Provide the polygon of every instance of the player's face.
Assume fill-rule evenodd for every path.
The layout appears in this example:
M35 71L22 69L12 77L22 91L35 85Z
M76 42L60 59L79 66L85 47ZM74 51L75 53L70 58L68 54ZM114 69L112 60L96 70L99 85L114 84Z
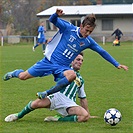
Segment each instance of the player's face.
M85 38L89 35L91 34L95 27L91 27L90 25L87 25L83 27L82 23L80 26L80 31L81 35Z
M72 65L73 69L77 71L80 70L81 66L83 62L83 56L79 54L72 63Z
M41 26L44 26L44 23L42 21Z

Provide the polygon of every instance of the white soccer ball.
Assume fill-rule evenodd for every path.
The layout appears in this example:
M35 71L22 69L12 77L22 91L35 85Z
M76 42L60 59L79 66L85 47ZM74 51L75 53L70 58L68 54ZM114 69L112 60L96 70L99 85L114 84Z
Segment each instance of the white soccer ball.
M104 120L106 123L112 125L110 126L115 126L117 124L121 121L122 116L119 110L118 110L114 108L111 108L107 110L104 115Z

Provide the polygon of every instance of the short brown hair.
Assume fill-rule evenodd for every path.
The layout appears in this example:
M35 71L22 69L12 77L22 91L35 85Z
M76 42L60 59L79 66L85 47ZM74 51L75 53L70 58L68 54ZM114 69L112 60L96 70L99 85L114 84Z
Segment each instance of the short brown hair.
M96 18L94 14L90 14L92 15L87 15L82 22L83 27L87 25L91 25L89 26L94 27L97 25L95 24Z
M78 54L82 56L84 55L82 51L81 53Z

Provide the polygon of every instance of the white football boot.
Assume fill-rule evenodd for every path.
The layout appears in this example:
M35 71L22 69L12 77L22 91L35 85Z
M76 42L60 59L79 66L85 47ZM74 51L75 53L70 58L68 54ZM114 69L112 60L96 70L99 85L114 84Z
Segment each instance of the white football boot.
M12 114L8 115L5 119L5 122L9 122L16 121L18 118L17 114Z

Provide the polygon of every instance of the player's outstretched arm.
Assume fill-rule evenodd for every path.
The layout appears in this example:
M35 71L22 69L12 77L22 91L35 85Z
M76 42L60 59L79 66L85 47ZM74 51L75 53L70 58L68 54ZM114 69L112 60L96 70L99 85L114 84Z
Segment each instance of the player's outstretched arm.
M124 65L120 65L116 68L121 69L122 68L127 71L128 69L128 67Z

